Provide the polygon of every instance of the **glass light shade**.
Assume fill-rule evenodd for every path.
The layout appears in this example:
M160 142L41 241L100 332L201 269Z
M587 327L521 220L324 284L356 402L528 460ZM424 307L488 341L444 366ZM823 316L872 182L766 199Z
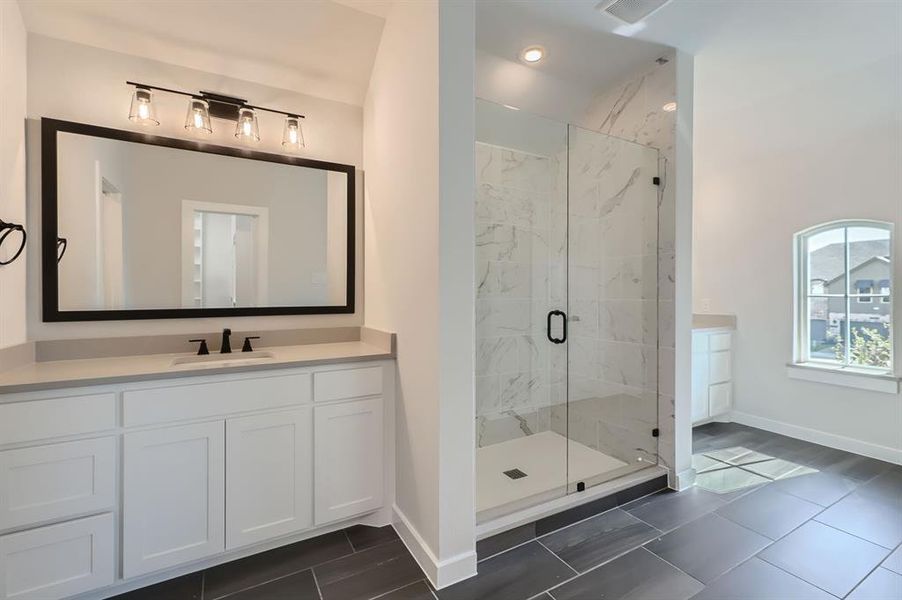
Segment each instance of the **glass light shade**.
M236 129L235 137L243 142L250 143L255 143L260 140L258 122L256 114L254 110L249 108L240 108Z
M208 104L205 100L197 98L193 98L189 100L187 115L185 123L185 129L195 133L212 134L212 129Z
M300 118L295 116L287 116L285 122L283 130L283 137L282 144L285 149L291 151L297 151L305 147L305 143Z
M152 100L152 91L146 88L136 87L131 102L129 114L129 119L134 122L143 125L160 125L156 117L156 112Z

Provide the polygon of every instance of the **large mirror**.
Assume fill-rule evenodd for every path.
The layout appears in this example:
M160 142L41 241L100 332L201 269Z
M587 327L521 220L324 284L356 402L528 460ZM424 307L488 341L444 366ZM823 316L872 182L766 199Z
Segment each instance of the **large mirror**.
M54 120L42 119L43 193L43 267L44 321L52 321L290 314L347 313L354 311L354 167Z

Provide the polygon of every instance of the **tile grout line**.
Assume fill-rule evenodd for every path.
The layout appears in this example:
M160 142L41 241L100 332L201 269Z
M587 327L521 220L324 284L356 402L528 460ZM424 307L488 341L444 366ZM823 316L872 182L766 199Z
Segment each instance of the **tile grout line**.
M808 580L801 577L780 566L769 561L765 558L757 555L755 557L785 573L789 575L807 583L818 589L819 589L832 596L834 595L825 589Z
M342 531L352 550L352 554L357 553L357 549L354 545L350 538L350 537L347 532L347 528L343 529L342 530Z
M398 587L380 593L375 596L369 598L369 600L377 600L383 598L389 594L404 589L413 585L417 583L424 582L426 579L420 579L415 581L407 583Z
M536 540L538 544L553 556L559 561L572 571L578 576L579 572L570 565L559 556L551 550L540 541Z
M545 533L540 536L534 534L532 538L523 542L502 550L478 560L479 563L496 557L507 552L523 546L529 543L533 542L575 526L618 509L641 521L642 520L623 508L626 505L659 493L668 488L663 488L648 493L623 504L615 506L564 526ZM539 520L525 523L519 527L531 524L536 524ZM642 522L654 528L654 526L643 521ZM502 535L508 532L503 532L495 535ZM491 536L483 539L490 539L496 536ZM518 527L507 530L512 531ZM579 508L578 506L572 508Z
M239 589L217 597L210 600L221 600L232 597L238 594L270 584L292 576L297 575L305 571L310 570L313 574L313 567L306 567L306 568L263 581L259 583Z
M314 581L315 587L320 600L323 600L323 595L318 580L315 573L312 568L310 569L312 577Z

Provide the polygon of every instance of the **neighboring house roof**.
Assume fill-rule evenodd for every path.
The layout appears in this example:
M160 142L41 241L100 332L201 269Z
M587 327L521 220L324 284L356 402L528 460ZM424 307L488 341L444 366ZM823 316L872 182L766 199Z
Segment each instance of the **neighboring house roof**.
M845 267L845 245L841 243L835 243L816 250L810 254L809 271L809 277L813 280L821 280L828 282L835 280L843 274ZM882 258L888 257L890 252L888 240L872 240L866 241L853 242L849 244L850 270L854 270L876 257Z
M873 262L881 262L887 264L891 263L889 257L883 256L874 256L850 269L850 275L852 275L854 281L854 273L864 267ZM824 282L827 287L843 277L844 273L839 273L841 274L826 282ZM881 279L877 281L881 285L888 285L889 281L888 279ZM860 280L863 281L869 282L872 286L874 281L872 278L867 280Z

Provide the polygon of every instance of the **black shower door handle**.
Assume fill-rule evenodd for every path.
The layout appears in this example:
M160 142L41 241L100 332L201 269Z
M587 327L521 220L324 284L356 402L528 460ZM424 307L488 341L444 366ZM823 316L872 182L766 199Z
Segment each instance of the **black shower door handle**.
M567 316L563 311L557 310L553 310L548 313L547 318L546 333L549 341L556 344L561 344L565 342L567 338ZM560 316L562 320L562 337L558 338L554 337L551 332L552 322L552 318L555 316Z

